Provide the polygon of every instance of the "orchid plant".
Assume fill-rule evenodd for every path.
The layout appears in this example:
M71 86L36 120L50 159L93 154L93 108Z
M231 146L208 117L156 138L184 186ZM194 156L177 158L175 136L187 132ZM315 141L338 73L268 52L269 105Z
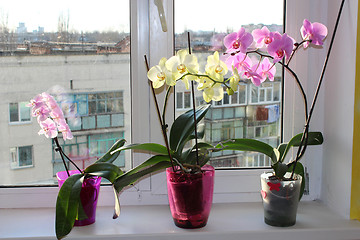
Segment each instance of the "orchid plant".
M120 213L120 205L118 196L124 187L132 184L141 177L153 171L163 168L163 165L169 163L160 159L155 159L150 167L144 163L124 173L119 167L113 164L120 152L111 153L126 143L125 139L120 139L101 157L94 163L82 170L66 155L58 141L58 134L61 133L64 140L72 139L73 136L64 116L63 112L52 95L44 92L33 98L27 106L32 108L31 111L33 117L36 117L41 128L38 134L53 139L57 147L55 150L59 152L66 170L69 176L63 184L58 194L56 205L56 212L55 229L57 238L61 239L70 233L74 225L76 217L80 220L87 218L82 208L80 198L81 187L84 179L94 176L99 176L107 179L111 183L114 190L115 202L115 208L113 218L117 218ZM80 173L76 174L70 176L65 158L74 165Z
M187 169L184 165L189 163L188 157L195 152L207 153L211 151L230 150L256 151L265 154L271 158L275 177L283 181L286 172L291 171L291 179L295 173L304 174L304 168L298 161L303 155L307 146L322 144L323 138L321 132L309 132L309 118L306 94L296 73L291 69L289 65L298 49L302 48L306 49L313 45L321 46L327 35L327 27L317 22L312 23L305 19L300 30L302 38L299 43L285 33L272 32L266 27L254 30L251 34L243 28L224 37L223 42L227 50L224 54L225 59L216 51L208 57L204 71L200 72L198 61L195 55L191 54L191 48L180 50L173 56L168 59L162 58L157 65L149 69L147 74L153 88L159 88L167 84L167 90L162 116L157 108L166 147L148 143L144 144L136 144L120 148L119 150L130 149L139 149L151 151L161 156L168 155L173 165L173 161L183 169ZM171 128L170 133L170 144L168 144L167 127L165 120L165 110L169 94L178 81L182 81L187 89L195 87L193 83L197 81L197 90L202 92L203 99L207 102L222 100L225 89L230 96L237 90L239 82L248 79L257 87L266 80L274 81L276 71L276 64L282 65L294 78L300 89L304 102L306 126L303 133L297 135L287 143L282 143L276 148L262 142L252 139L230 139L215 146L205 143L195 143L194 147L183 152L184 142L171 143L172 136L176 131ZM198 122L195 111L184 113L195 119L191 122L192 132L185 137L186 141L201 138L196 136L197 130L196 126ZM294 145L299 147L295 160L285 164L285 156ZM174 123L176 126L180 120L176 119ZM178 132L182 129L175 127ZM230 71L232 76L227 76ZM181 146L180 150L175 146Z

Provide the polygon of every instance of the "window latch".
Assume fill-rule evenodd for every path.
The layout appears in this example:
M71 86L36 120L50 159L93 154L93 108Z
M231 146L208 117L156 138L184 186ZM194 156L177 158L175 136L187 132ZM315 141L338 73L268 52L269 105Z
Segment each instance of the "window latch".
M163 32L167 32L167 26L164 10L163 5L163 1L161 0L154 0L155 5L157 6L159 17L161 24L162 30Z

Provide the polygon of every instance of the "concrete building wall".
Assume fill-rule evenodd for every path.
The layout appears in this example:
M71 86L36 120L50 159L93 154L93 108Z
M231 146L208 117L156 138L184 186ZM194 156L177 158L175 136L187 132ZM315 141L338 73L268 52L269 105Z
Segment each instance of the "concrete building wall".
M125 126L119 128L108 130L97 130L94 132L115 131L125 131L124 138L130 140L130 81L130 54L112 54L110 55L85 55L29 56L9 56L0 58L0 94L2 98L0 105L0 184L44 183L53 182L52 158L52 154L51 140L37 134L40 128L35 118L26 123L9 123L9 103L26 102L41 92L47 91L57 85L68 93L86 93L106 91L124 90L124 104ZM16 169L11 169L10 164L10 147L28 146L33 145L33 166ZM125 165L128 169L130 162L129 161ZM70 80L72 80L72 89L70 89ZM73 133L82 135L81 131ZM129 156L125 156L128 161Z

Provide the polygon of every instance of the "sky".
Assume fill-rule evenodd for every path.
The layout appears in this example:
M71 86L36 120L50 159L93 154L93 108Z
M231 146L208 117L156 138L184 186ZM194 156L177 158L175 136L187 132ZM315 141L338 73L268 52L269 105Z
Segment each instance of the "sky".
M106 31L110 30L119 31L129 31L129 0L103 0L99 1L79 0L63 0L59 1L43 0L0 0L0 24L3 20L4 16L8 16L9 27L14 30L18 26L19 22L24 22L28 31L37 30L39 26L43 27L46 32L56 31L59 17L62 13L65 16L69 15L69 20L70 30L73 29L79 31Z
M210 31L214 30L218 32L226 32L227 29L232 29L236 32L243 25L252 23L256 24L260 23L267 24L274 24L282 25L283 21L283 0L221 0L217 1L211 0L175 0L175 26L176 32L182 32L186 29L197 31L202 30Z
M129 32L129 0L103 0L99 1L79 0L61 0L61 2L45 0L0 0L0 23L7 21L9 27L14 31L20 22L24 22L28 31L36 30L39 26L44 27L45 32L52 31L56 31L59 17L61 15L69 17L70 30L85 31L121 31ZM218 1L210 0L175 0L175 26L176 32L182 32L185 30L225 31L228 29L238 30L241 25L252 23L277 24L282 25L282 4L283 0L222 0Z

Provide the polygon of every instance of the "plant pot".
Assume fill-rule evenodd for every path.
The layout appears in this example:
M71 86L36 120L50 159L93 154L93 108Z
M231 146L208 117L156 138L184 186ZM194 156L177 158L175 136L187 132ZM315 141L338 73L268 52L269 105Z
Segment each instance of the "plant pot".
M101 180L101 177L93 176L93 177L85 179L82 185L82 188L80 194L81 206L83 207L84 211L88 218L81 220L76 219L74 225L75 226L84 226L89 225L95 222L96 210ZM68 177L67 172L65 171L61 171L56 174L58 181L59 189ZM70 175L78 174L80 172L77 170L69 170Z
M269 177L273 176L273 172L261 174L261 193L263 202L264 212L264 220L266 224L273 226L285 227L294 225L296 222L296 218L297 210L299 199L301 183L302 179L300 175L295 174L294 177L295 180L285 180L281 181L277 179L269 178ZM285 177L290 177L290 173L286 173Z
M170 208L175 225L181 228L200 228L206 226L211 209L213 196L214 180L215 171L213 167L209 165L206 165L201 168L202 173L193 174L183 173L176 168L175 173L171 167L166 170L167 180L168 196Z

